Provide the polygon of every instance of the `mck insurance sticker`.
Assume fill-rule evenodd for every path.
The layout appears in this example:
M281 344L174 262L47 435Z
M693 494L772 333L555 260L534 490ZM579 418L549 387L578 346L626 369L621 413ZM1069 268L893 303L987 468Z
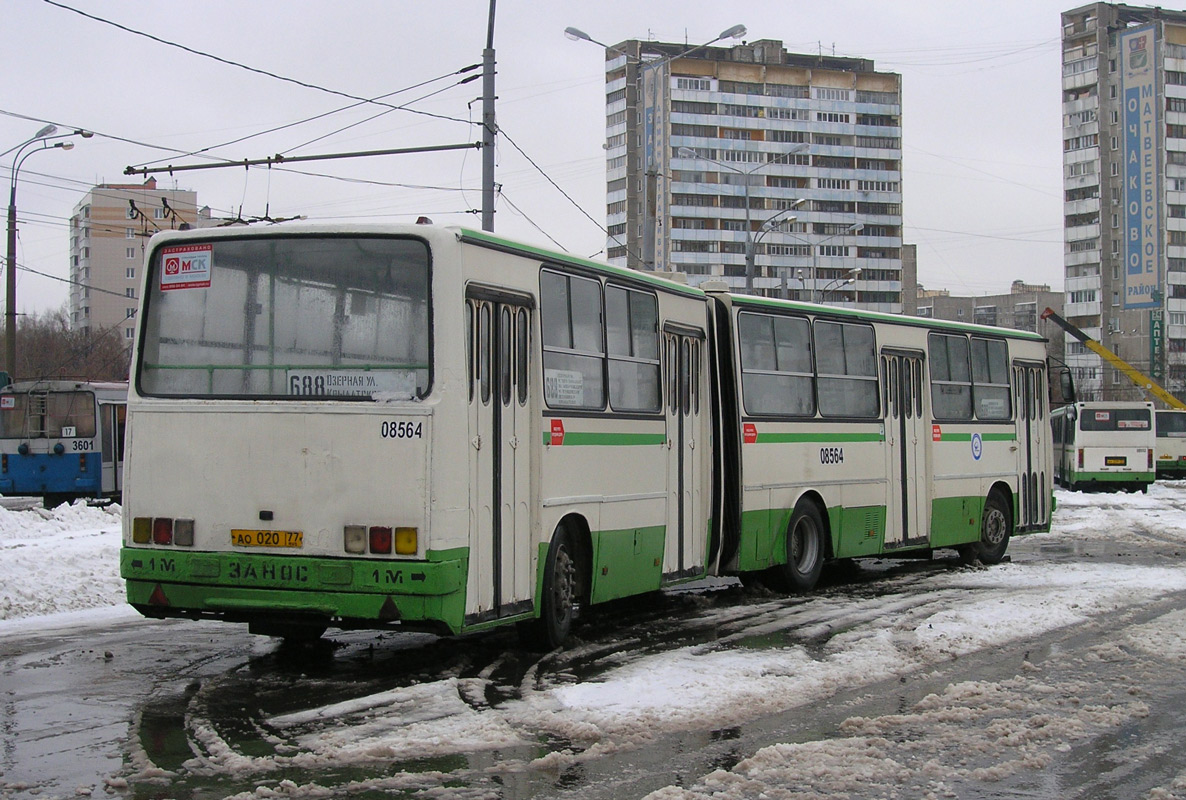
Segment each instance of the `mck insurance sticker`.
M160 290L168 290L198 288L208 288L211 284L212 254L212 244L166 247L161 249L160 256Z

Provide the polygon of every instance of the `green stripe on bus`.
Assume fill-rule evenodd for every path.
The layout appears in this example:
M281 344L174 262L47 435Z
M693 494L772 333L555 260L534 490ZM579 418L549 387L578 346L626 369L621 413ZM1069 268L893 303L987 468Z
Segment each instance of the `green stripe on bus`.
M1016 441L1017 437L1015 432L1007 433L984 433L979 435L982 441ZM970 442L972 438L973 434L969 433L941 433L941 441Z
M879 442L884 440L884 435L878 432L862 433L835 433L823 432L821 433L759 433L757 437L757 443L822 443L826 444L850 442Z
M666 444L667 438L665 433L618 433L576 432L566 431L563 435L561 441L555 444L566 446L637 446L660 445ZM542 438L544 445L554 445L551 431L544 431Z

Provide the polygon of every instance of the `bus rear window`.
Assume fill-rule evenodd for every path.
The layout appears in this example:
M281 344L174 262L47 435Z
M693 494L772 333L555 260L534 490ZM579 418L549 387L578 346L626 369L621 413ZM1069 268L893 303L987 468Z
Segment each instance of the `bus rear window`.
M89 438L95 436L95 398L92 392L33 391L0 394L0 438Z
M297 235L188 240L159 246L151 263L137 373L139 390L147 396L406 399L426 396L430 387L429 253L425 242L406 238Z
M1169 411L1157 411L1156 415L1157 437L1186 438L1186 413Z
M1150 413L1148 409L1100 409L1083 409L1080 418L1080 430L1087 431L1149 430L1151 424Z

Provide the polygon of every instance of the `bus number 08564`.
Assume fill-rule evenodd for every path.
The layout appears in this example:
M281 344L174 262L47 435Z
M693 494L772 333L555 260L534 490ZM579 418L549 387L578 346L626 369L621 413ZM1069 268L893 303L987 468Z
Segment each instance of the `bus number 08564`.
M381 424L381 437L385 439L401 439L422 438L423 434L423 422L399 421L383 421Z

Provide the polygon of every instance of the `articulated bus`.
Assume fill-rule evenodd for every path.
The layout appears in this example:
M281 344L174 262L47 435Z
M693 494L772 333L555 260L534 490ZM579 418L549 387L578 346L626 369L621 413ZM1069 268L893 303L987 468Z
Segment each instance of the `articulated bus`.
M1003 558L1011 533L1049 529L1052 479L1044 341L1035 334L700 290L644 273L524 246L478 231L429 225L299 225L161 233L150 242L134 356L121 569L130 603L148 617L211 618L248 623L253 632L294 638L319 637L327 626L468 632L515 622L530 644L560 646L581 608L712 575L757 576L788 589L809 590L826 560L955 550L990 564Z
M0 495L42 497L46 508L81 498L96 500L119 500L122 489L124 431L128 383L41 380L17 382L0 389Z
M1058 484L1072 490L1137 491L1147 492L1148 486L1155 481L1155 450L1154 407L1151 402L1133 401L1114 402L1089 401L1066 404L1052 412L1051 419L1055 458L1055 476Z
M1156 410L1155 415L1156 441L1155 469L1156 477L1168 479L1186 479L1186 411L1176 410Z

